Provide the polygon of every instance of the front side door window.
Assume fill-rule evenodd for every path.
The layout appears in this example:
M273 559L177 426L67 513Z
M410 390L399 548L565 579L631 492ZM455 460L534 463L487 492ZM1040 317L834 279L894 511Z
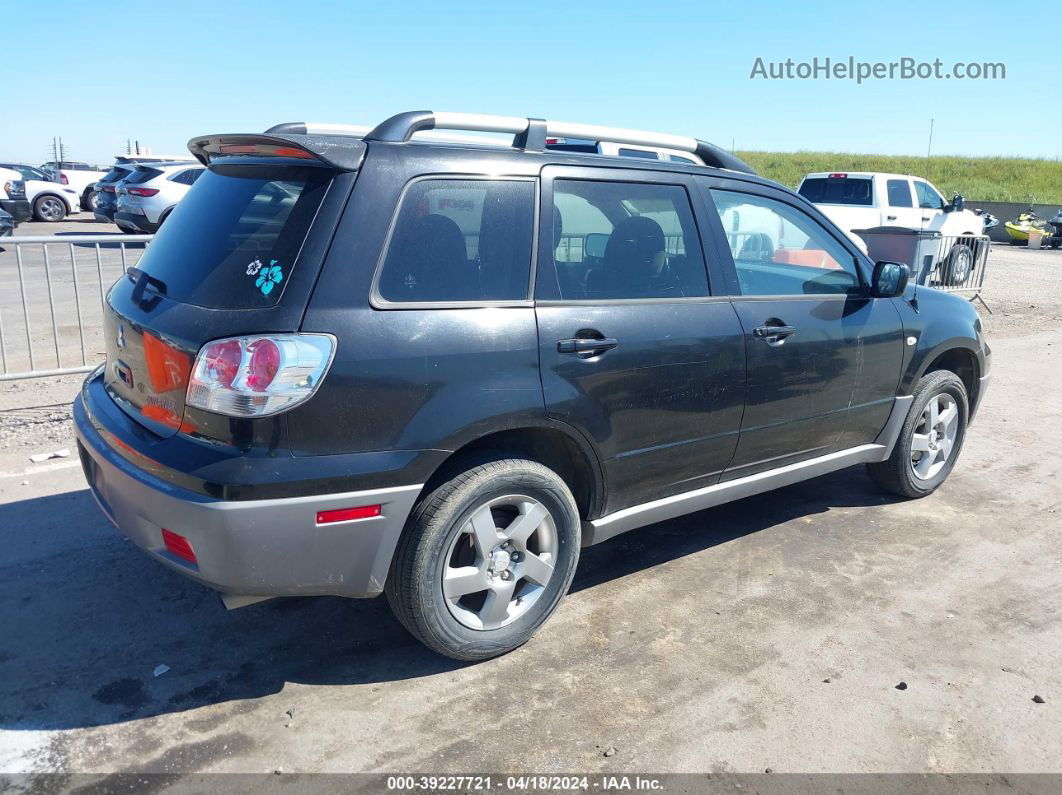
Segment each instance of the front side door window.
M742 295L824 295L845 294L862 291L862 286L851 254L815 220L791 205L762 196L713 189L712 194L734 262Z

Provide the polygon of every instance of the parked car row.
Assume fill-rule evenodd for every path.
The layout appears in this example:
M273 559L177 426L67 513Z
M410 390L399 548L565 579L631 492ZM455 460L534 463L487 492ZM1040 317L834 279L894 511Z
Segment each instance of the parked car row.
M0 168L17 173L24 182L26 197L33 217L41 221L60 221L69 214L81 212L81 200L76 190L55 180L42 169L23 164L7 162L0 162Z
M39 167L13 162L0 162L0 206L7 218L0 218L0 235L13 233L18 224L31 218L45 222L57 222L83 210L91 210L96 220L116 224L126 233L154 233L204 169L198 162L186 157L136 155L116 157L114 164L107 172L84 163L68 161L46 163Z

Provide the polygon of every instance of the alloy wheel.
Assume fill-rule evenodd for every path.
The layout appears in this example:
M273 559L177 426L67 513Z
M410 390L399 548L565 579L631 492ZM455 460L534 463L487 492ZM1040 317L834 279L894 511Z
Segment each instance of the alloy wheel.
M491 500L476 508L452 541L443 562L442 591L450 613L461 624L474 630L492 630L508 625L526 613L541 596L553 576L559 550L558 533L551 514L541 502L524 495L510 495Z
M962 284L969 276L972 269L973 255L968 249L961 249L956 253L956 257L952 272L952 281L956 284Z
M46 196L38 205L38 210L44 221L57 221L62 219L65 214L65 208L60 200Z
M921 480L929 480L939 473L950 459L957 438L959 423L959 410L956 401L950 394L942 393L932 396L922 412L920 420L913 433L911 447L911 465L914 476Z

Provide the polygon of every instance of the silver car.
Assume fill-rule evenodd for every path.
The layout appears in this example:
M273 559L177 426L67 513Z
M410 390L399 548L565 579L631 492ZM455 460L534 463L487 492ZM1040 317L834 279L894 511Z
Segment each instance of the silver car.
M123 231L131 233L155 233L195 181L206 169L196 161L137 164L135 171L116 186L117 201L114 221Z

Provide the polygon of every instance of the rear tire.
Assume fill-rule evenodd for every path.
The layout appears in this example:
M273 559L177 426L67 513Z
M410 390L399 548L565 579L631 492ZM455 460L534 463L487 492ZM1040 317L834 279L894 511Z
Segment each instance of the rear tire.
M38 221L47 222L58 222L63 220L67 214L67 207L63 200L56 196L52 195L44 195L36 198L33 205L33 212L34 216Z
M95 190L89 190L82 196L81 203L82 209L92 212L94 212L98 203L98 192Z
M573 496L564 481L553 471L534 461L519 459L492 460L459 473L422 498L410 517L394 557L384 591L397 618L413 636L438 653L462 661L482 660L504 654L524 644L554 611L572 582L580 551L580 518Z
M957 375L949 371L941 370L928 373L917 383L911 407L889 459L867 465L868 474L881 488L898 495L910 498L924 497L936 490L950 474L961 451L969 416L969 406L966 388Z

